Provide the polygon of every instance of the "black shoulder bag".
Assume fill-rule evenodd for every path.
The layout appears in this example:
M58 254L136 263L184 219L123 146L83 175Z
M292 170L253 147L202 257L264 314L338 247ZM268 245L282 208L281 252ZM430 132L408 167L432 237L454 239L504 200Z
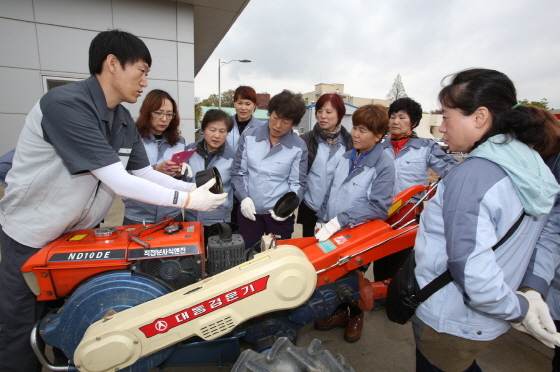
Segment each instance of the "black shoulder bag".
M449 269L429 283L424 288L420 289L416 279L414 271L416 267L414 249L409 255L405 262L392 279L388 286L386 304L387 315L389 320L401 324L405 324L414 314L417 307L440 289L453 281ZM525 213L523 213L506 234L492 249L495 250L511 237L523 220Z

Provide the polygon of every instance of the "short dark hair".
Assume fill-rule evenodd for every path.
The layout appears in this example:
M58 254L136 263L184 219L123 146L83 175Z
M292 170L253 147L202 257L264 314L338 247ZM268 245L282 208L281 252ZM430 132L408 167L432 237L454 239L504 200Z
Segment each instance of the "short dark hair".
M292 126L297 126L300 122L306 111L305 104L301 94L296 94L288 90L283 90L282 92L272 97L268 105L268 113L269 117L274 111L281 119L291 119L293 122Z
M226 112L219 109L209 109L205 114L202 120L201 125L201 130L204 131L209 123L217 121L223 121L226 125L227 131L228 133L232 130L233 126L233 120L231 116Z
M170 94L165 91L157 89L154 89L147 94L140 108L139 116L136 122L136 125L142 138L149 138L151 133L152 124L152 113L158 110L162 106L165 99L167 99L171 102L175 116L169 122L168 126L163 133L171 146L173 146L179 142L180 136L180 132L179 128L180 120L177 104Z
M441 104L460 111L464 115L468 116L474 113L479 107L486 107L489 111L492 118L492 126L474 146L477 146L491 137L500 134L505 134L508 142L512 137L532 147L545 158L558 150L560 144L559 121L551 114L546 112L542 113L540 108L529 106L516 106L518 102L514 84L504 73L494 70L479 68L471 68L446 77L442 82L443 87L438 96ZM444 81L449 78L449 83L444 85Z
M399 112L404 111L409 116L411 123L411 128L413 129L417 127L422 118L422 109L420 104L412 99L407 97L403 98L400 98L394 101L389 107L388 115L390 116Z
M101 73L103 64L107 56L111 54L115 55L124 69L126 64L133 63L141 60L151 66L152 62L150 52L142 40L136 36L127 32L115 29L101 32L95 36L90 45L89 52L89 70L91 75Z
M234 101L236 101L239 99L245 99L249 100L255 104L256 106L257 104L257 96L255 91L253 87L247 86L240 86L235 90L234 95Z
M337 125L341 122L346 112L346 108L343 100L339 94L324 94L316 101L315 107L316 111L321 110L324 105L328 102L330 102L333 108L336 110L338 119Z
M353 126L364 125L365 127L376 135L378 134L385 135L389 129L389 120L386 107L378 104L371 104L362 106L355 111L352 116L352 122Z

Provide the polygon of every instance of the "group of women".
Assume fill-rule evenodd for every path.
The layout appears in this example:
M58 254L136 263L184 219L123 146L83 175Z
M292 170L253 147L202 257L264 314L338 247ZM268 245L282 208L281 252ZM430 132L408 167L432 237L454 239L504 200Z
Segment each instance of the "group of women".
M555 265L545 275L537 270L545 248L559 256L558 208L549 216L560 187L543 160L554 158L560 150L560 128L557 120L547 111L518 104L514 85L506 75L495 70L468 69L451 76L438 96L444 114L440 130L451 151L469 153L467 159L460 164L433 141L417 137L414 131L422 116L421 106L410 98L398 99L388 109L377 105L362 106L353 113L350 133L340 124L346 112L344 103L338 94L324 94L315 104L317 124L300 138L293 130L305 113L305 106L300 96L286 90L270 99L269 120L265 125L251 116L256 107L256 94L251 87L239 87L234 94L236 113L232 118L217 110L207 111L202 123L202 139L186 147L197 149L189 163L192 173L184 176L187 181L198 171L213 166L219 169L229 200L213 212L185 212L185 220L201 220L205 226L218 221L231 221L234 214L248 248L256 245L264 232L280 235L282 239L292 237L295 215L277 216L273 208L278 199L290 191L300 198L297 221L303 225L303 236L326 240L341 229L358 225L373 219L386 219L393 196L411 186L426 183L430 168L442 176L437 192L422 213L414 248L374 262L375 280L391 278L409 253L416 257L415 275L421 288L448 269L454 280L419 306L412 320L417 350L417 371L481 371L474 358L485 345L507 331L511 323L545 342L560 345L558 334L548 324L543 313L534 314L545 302L530 293L548 287L554 277ZM146 99L138 123L146 148L155 169L180 178L179 164L168 164L169 155L183 145L177 129L178 113L174 100L166 94L149 101L153 91ZM329 317L316 323L317 330L346 326L345 339L353 343L360 338L364 315L360 310L343 304ZM141 216L141 207L128 201L125 222L136 222L141 218L154 223L163 213L180 218L180 213L155 209ZM493 247L521 216L525 217L507 241L494 251ZM524 276L530 291L516 292ZM393 222L415 206L411 203L403 208ZM539 238L546 224L547 238ZM381 141L389 131L391 137Z

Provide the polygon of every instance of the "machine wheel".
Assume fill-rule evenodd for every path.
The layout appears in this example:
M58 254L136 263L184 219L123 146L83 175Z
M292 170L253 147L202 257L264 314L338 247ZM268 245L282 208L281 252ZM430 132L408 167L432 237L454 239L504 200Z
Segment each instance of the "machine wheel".
M232 372L294 372L298 371L321 372L354 372L354 370L341 354L335 357L327 350L323 349L321 342L315 338L307 348L294 346L287 338L281 336L274 344L268 353L264 354L260 354L252 350L245 350L241 355L233 367Z
M78 288L68 299L65 304L57 313L51 314L42 320L39 328L44 340L47 344L62 350L71 361L78 345L89 326L103 317L109 311L119 312L164 295L171 291L168 287L154 279L142 275L138 275L126 270L106 272L93 277ZM119 371L123 372L143 372L151 370L160 364L173 352L175 345L174 345L142 358L132 365Z

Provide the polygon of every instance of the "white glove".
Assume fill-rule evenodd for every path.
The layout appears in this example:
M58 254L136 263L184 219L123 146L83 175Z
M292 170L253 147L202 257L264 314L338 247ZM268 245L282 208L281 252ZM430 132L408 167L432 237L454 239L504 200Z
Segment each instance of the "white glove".
M254 204L251 198L249 197L245 197L247 198L243 199L240 205L240 209L243 216L248 219L253 221L257 221L255 216L256 212Z
M315 237L321 242L326 240L339 230L340 230L340 225L338 221L337 217L335 217L328 222L316 233Z
M185 175L189 179L193 177L193 174L192 169L190 165L186 163L182 163L181 174L181 175Z
M317 222L316 223L314 230L315 234L325 225L325 223Z
M556 332L556 328L553 320L550 315L549 309L542 297L540 293L534 290L530 290L524 293L519 291L515 292L527 299L529 306L526 316L521 322L517 323L510 322L513 328L529 334L550 348L554 348L555 345L560 347L560 333Z
M274 213L273 209L269 209L268 211L270 212L272 218L277 221L281 222L284 221L293 215L293 212L289 215L285 217L279 217Z
M189 194L189 198L185 207L186 208L199 211L211 211L213 210L225 202L228 194L227 193L217 194L212 193L208 190L216 183L216 179L213 178L205 184L197 188Z

